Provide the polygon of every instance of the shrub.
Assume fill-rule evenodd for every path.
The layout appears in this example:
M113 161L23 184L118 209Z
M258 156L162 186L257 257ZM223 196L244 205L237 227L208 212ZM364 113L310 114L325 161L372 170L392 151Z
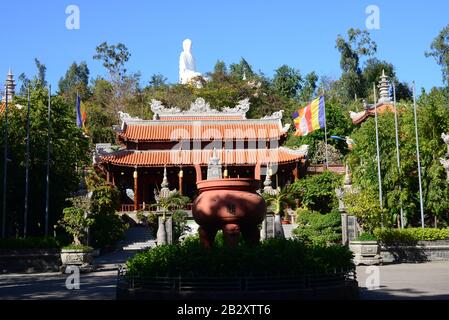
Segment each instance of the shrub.
M79 245L72 244L70 245L65 246L61 249L72 250L82 250L84 252L88 252L93 250L93 248L89 246Z
M368 233L362 233L357 239L357 241L377 241L377 237L372 234Z
M343 268L347 269L353 267L352 254L345 246L333 246L329 247L317 245L310 246L296 240L290 240L270 239L255 247L240 245L235 248L229 248L225 246L217 246L211 249L206 249L200 246L198 238L191 237L180 245L168 245L160 246L137 255L127 262L128 276L199 276L203 277L236 276L263 276L292 275L316 273L322 273L330 270Z
M376 238L380 241L385 244L408 243L415 243L418 241L426 241L445 240L449 240L449 229L419 228L393 229L385 228L383 229L379 228L374 230L374 234Z
M172 218L173 224L173 231L174 241L177 242L179 238L183 233L185 229L187 224L187 220L188 216L186 212L182 211L175 211L173 214Z
M292 189L295 196L301 201L302 205L314 211L317 211L323 213L328 213L332 211L332 209L338 207L338 202L336 197L335 190L341 183L341 176L326 170L323 174L311 176L297 181L292 185Z
M0 249L5 249L9 250L14 249L43 249L58 248L65 243L61 239L57 238L49 237L26 237L28 238L8 239L4 239L0 240Z
M136 219L140 222L144 222L145 218L146 218L143 212L144 211L138 211L136 214Z
M363 189L362 191L355 193L347 193L344 197L344 201L347 207L347 210L350 215L356 216L359 223L364 231L368 233L372 233L374 229L382 226L382 224L387 225L387 214L379 206L379 201L378 194L374 191L370 189Z
M63 216L59 223L73 238L74 244L79 245L86 240L87 233L86 230L94 223L93 219L86 217L86 211L82 207L76 206L77 200L73 200L74 206L63 209Z
M296 220L298 227L293 232L294 236L299 240L310 243L322 244L322 245L341 242L341 217L339 212L332 212L324 215L319 213L302 209L298 209L296 212Z
M151 228L155 233L158 227L158 219L157 214L153 213L155 212L150 212L146 217L147 222L150 229Z
M120 218L116 213L116 209L119 199L119 192L117 188L102 181L100 181L98 185L93 188L91 202L91 216L94 221L91 228L91 233L90 233L92 245L98 248L114 245L118 241L124 238L124 233L128 226Z

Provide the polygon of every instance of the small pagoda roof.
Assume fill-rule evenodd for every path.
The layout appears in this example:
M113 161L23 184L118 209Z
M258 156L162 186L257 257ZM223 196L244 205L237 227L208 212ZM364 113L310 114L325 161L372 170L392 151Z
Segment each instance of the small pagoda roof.
M391 102L387 103L381 102L374 105L367 105L365 106L365 110L360 112L350 112L350 116L354 125L358 125L364 122L367 118L371 116L375 116L376 110L377 109L378 114L381 114L387 112L394 112L394 106Z
M360 112L350 112L350 116L352 120L353 124L358 125L365 121L369 116L374 116L376 112L380 114L390 111L390 112L394 112L394 105L389 95L389 82L386 75L383 69L378 86L379 90L379 99L376 103L369 105L364 100L364 110Z
M166 165L179 166L193 166L194 164L207 165L213 154L213 150L158 150L134 151L122 150L106 155L100 156L99 163L133 167L161 167ZM257 163L275 163L282 164L296 162L306 158L308 154L308 146L305 145L296 150L283 147L272 149L216 150L218 156L222 165L254 165Z

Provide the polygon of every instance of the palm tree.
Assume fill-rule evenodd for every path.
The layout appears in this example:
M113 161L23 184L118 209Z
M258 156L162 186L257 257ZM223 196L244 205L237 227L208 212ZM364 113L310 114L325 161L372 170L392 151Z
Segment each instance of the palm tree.
M286 186L282 189L278 189L278 192L275 194L270 194L264 193L263 197L269 208L275 215L275 220L274 224L275 230L275 236L283 238L284 234L283 229L281 223L281 214L284 210L286 206L291 206L295 205L292 189L290 186Z
M189 203L190 199L187 197L183 196L178 192L172 192L168 196L159 198L157 203L150 206L156 207L161 209L162 213L162 219L159 220L159 224L157 234L157 243L160 245L167 244L167 239L166 220L166 214L175 210L180 210L178 209L185 207Z

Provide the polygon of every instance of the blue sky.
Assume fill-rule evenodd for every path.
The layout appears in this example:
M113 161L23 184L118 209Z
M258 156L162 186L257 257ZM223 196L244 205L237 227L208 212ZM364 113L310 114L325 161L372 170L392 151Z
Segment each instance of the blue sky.
M40 59L47 67L47 78L54 87L72 62L87 61L92 77L106 74L101 63L92 59L97 45L104 41L111 44L122 42L127 46L132 54L127 70L142 72L142 83L146 83L153 73L163 73L171 83L178 80L178 61L184 38L190 38L193 42L193 51L199 72L211 71L218 58L228 63L238 62L242 56L257 70L271 76L277 67L284 64L300 69L303 74L314 70L319 74L336 78L340 76L339 55L335 47L335 40L338 34L345 34L350 27L365 28L366 6L373 4L380 8L380 30L371 30L372 37L378 44L377 57L394 63L399 78L404 81L416 81L417 87L429 88L442 85L441 70L434 60L423 56L432 40L449 21L449 3L445 0L409 1L402 0L338 1L283 1L243 0L219 1L204 0L178 1L171 0L157 1L130 0L125 1L88 0L54 1L6 1L1 7L0 29L2 33L2 49L0 53L0 80L5 77L10 66L17 77L23 71L29 76L35 75L34 57ZM66 30L65 23L67 16L64 9L73 3L80 8L81 30Z

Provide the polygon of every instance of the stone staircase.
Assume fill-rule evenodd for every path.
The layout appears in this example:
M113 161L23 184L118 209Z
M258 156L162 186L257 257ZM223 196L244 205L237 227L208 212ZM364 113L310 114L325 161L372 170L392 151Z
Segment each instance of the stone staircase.
M156 241L150 229L145 227L133 227L126 231L125 240L121 245L123 251L140 251L156 247Z

